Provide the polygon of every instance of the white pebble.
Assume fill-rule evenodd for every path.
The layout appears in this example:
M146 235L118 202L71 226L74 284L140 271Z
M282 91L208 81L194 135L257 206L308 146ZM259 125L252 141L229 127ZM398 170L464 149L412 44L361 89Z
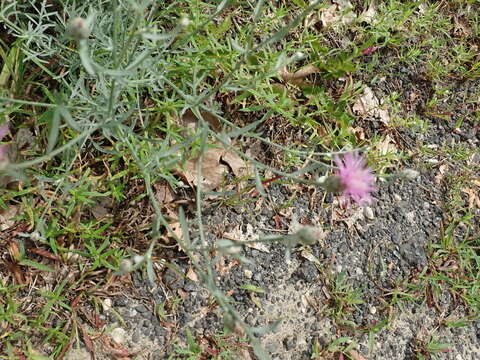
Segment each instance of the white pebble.
M400 195L396 194L393 195L393 196L396 201L401 201L402 199Z
M120 328L116 328L112 330L111 335L112 339L118 344L122 344L125 342L125 338L126 332L124 329Z
M364 209L364 215L367 219L372 220L375 218L374 213L371 207L367 206Z
M245 269L244 272L245 276L250 279L252 278L253 274L253 272L247 269Z
M111 310L112 306L112 300L110 298L106 298L102 303L102 307L104 312L109 312L107 311Z
M375 307L376 306L371 306L370 309L370 313L373 315L375 315L377 311Z

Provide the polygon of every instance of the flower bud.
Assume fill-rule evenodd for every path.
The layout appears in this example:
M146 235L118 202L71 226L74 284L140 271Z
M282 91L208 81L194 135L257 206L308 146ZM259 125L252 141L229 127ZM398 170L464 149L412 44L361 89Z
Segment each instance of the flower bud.
M137 265L142 262L144 261L144 256L139 255L135 255L133 258L133 261L135 265Z
M179 22L179 26L185 28L189 26L190 24L190 19L187 17L182 17Z
M343 185L342 185L340 177L334 175L321 179L321 185L327 192L336 193L341 192L343 189Z
M303 226L303 227L299 229L296 233L300 242L306 245L312 245L316 243L318 239L318 237L316 233L315 232L316 228L309 226Z
M76 17L69 22L67 30L71 37L76 40L84 40L88 39L90 34L90 30L89 28L86 20L80 17Z
M119 267L121 272L122 272L126 273L131 271L132 267L132 261L128 259L123 259L125 260L122 260Z

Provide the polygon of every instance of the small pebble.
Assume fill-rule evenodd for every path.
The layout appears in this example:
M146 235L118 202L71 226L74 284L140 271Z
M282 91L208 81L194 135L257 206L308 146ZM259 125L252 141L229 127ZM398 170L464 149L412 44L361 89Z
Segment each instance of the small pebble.
M134 343L138 343L140 341L141 337L141 333L139 329L138 329L133 333L132 338L132 342Z
M110 298L106 298L102 303L102 307L104 312L107 312L111 310L112 308L112 300Z
M403 200L402 199L400 195L396 194L393 195L394 199L394 200L399 201Z
M376 307L375 306L371 306L370 309L370 313L373 315L375 315L377 311Z
M126 332L124 329L120 328L116 328L112 330L111 335L112 339L118 344L122 344L125 342L125 338Z
M364 209L364 215L367 219L372 220L375 218L374 213L371 207L367 206Z
M135 309L137 312L142 313L148 312L148 310L145 305L141 304L137 306L136 305Z
M252 278L253 274L253 272L247 269L245 269L244 272L245 276L250 279Z

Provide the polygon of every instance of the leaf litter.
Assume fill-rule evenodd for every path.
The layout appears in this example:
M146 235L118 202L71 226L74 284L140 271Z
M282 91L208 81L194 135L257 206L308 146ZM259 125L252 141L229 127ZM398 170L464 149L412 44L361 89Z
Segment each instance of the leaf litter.
M382 123L387 124L390 122L390 115L388 110L384 108L384 101L378 99L370 87L366 86L364 89L364 92L362 96L360 96L354 104L352 109L355 114L367 119L375 118L382 122Z

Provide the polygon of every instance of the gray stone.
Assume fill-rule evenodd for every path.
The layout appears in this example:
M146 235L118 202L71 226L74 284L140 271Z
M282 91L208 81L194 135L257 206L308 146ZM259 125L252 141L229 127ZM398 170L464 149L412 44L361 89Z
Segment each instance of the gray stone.
M296 344L296 337L294 336L290 337L288 337L283 340L283 344L286 350L290 351L291 350L295 348Z
M111 334L110 334L112 338L117 344L121 344L125 343L126 337L126 332L124 329L120 328L116 328L112 330Z
M144 313L149 311L145 305L141 304L137 306L136 305L135 310L140 313Z
M318 275L318 271L314 264L308 261L304 261L299 267L296 272L297 276L307 282L312 282L316 279Z

